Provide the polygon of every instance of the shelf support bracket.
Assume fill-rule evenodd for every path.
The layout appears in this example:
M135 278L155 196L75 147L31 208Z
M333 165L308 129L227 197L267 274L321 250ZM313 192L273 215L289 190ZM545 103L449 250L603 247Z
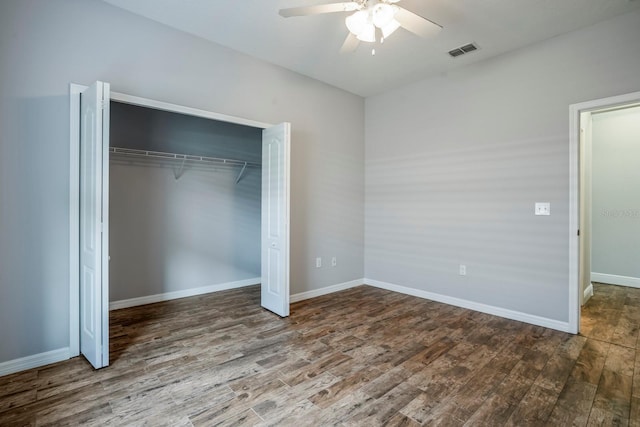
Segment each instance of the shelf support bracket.
M178 170L176 171L174 168L174 176L177 181L183 174L184 172L184 167L186 159L186 157L183 157L181 164Z
M245 162L235 182L237 185L241 179L244 173L247 166L247 162Z

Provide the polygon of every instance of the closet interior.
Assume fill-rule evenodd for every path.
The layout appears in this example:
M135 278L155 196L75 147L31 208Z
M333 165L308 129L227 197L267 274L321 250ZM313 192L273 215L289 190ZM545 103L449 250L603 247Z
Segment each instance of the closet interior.
M202 293L206 289L241 283L260 283L261 171L262 129L111 101L110 107L109 226L109 246L110 304L153 296Z

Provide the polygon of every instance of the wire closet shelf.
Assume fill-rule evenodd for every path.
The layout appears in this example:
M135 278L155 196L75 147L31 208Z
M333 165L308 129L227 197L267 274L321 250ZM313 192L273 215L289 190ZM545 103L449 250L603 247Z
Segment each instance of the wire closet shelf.
M256 162L252 162L236 159L221 158L174 153L163 152L115 147L109 147L110 154L118 156L131 157L142 159L156 160L166 162L180 162L179 170L174 173L177 180L182 175L186 164L218 166L241 167L240 172L236 180L236 184L240 181L247 168L260 168L261 164Z

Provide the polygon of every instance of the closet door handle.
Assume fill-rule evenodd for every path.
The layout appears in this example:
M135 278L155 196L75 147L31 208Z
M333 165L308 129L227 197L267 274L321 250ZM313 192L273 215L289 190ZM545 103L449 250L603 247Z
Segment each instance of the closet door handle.
M276 247L276 243L274 242L270 245L275 248Z

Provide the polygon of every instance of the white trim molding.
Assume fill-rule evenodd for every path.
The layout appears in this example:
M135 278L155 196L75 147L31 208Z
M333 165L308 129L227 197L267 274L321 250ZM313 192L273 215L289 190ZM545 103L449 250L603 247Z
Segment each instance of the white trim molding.
M249 286L261 284L261 277L212 285L207 286L176 291L122 300L110 302L109 306L109 310L114 310L154 303L171 300L212 293L221 291L234 289Z
M291 303L330 294L362 285L366 285L434 301L489 314L509 319L566 332L570 331L568 322L564 322L529 314L457 298L390 283L364 278L321 288L320 289L294 294L290 298Z
M497 316L509 319L549 328L565 332L569 332L569 323L516 311L488 305L476 302L426 291L390 283L364 278L364 284L400 293L464 308Z
M344 282L339 284L333 285L310 291L294 294L290 296L290 302L292 303L325 295L337 292L355 287L360 286L364 284L364 279L351 280L353 281Z
M71 359L69 348L62 348L28 356L0 363L0 377L14 373L66 360Z
M634 277L625 276L592 272L591 275L591 281L594 282L609 284L614 285L624 286L636 288L640 288L640 278Z
M583 305L594 295L593 286L593 284L591 283L584 289L583 298Z
M266 129L274 125L257 121L204 110L180 105L121 93L116 92L112 92L109 99L123 103L176 113L186 115L225 122L257 128Z
M69 299L70 314L69 323L69 351L70 357L78 356L80 352L79 333L79 238L79 167L80 145L79 141L80 117L80 94L87 87L71 83L69 87L70 105L70 131L69 198L69 225L69 246L70 254L69 261L70 274Z

